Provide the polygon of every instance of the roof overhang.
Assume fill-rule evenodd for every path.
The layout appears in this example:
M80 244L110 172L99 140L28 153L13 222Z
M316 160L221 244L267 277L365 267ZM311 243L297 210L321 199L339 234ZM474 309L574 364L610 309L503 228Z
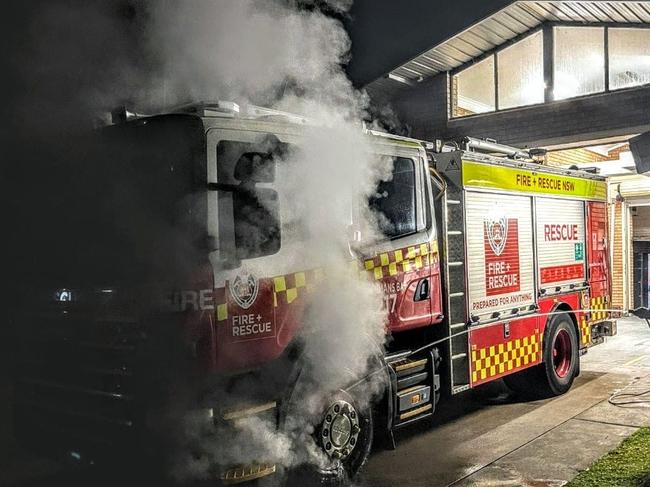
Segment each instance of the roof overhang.
M371 83L373 90L394 92L444 72L450 71L461 66L534 29L547 22L593 24L637 24L650 23L650 1L536 1L520 0L513 3L451 37L393 70L385 76Z

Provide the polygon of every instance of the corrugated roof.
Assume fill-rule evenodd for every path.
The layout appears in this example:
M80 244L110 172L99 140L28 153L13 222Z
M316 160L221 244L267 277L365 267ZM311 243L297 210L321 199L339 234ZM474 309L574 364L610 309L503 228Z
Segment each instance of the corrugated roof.
M452 70L539 26L545 22L612 23L624 23L629 24L650 23L650 2L646 1L537 1L519 0L495 13L391 71L389 75L373 82L372 87L381 91L392 90L394 85L414 83L443 72Z

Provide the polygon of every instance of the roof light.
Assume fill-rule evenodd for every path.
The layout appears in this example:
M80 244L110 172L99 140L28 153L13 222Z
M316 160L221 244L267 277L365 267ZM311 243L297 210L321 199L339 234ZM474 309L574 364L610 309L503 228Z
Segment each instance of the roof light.
M388 74L388 78L401 83L405 84L409 86L413 86L414 83L406 78L402 76L395 74L391 72L391 73Z

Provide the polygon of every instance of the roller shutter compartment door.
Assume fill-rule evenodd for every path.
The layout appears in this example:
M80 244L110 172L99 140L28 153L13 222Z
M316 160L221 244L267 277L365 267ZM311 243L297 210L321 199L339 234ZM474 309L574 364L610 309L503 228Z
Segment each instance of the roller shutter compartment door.
M538 279L540 290L555 291L558 287L562 288L584 283L586 279L585 260L585 207L583 201L568 200L548 198L536 198L536 223L537 241Z
M470 315L486 318L492 317L494 313L507 311L528 306L534 303L532 213L530 197L466 191L465 195L468 272L468 302Z

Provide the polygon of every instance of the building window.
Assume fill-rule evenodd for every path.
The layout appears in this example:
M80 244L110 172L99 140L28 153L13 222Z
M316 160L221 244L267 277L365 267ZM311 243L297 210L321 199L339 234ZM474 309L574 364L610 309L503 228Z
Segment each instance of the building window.
M553 93L555 101L604 91L605 87L604 67L605 63L604 35L605 29L601 27L554 27L554 86Z
M491 56L486 59L477 63L453 76L452 81L452 117L459 117L481 113L490 112L495 110L495 88L494 65L494 56Z
M507 47L498 50L481 61L466 68L451 76L451 118L544 103L547 88L551 90L554 101L631 87L650 84L650 29L635 27L554 26L552 30L553 36L553 50L552 59L544 60L544 31L540 30ZM552 85L547 87L544 70L545 60L554 67ZM608 59L609 73L606 68L606 55Z
M498 109L504 109L540 103L544 102L543 41L543 35L541 31L522 40L498 53L497 65L498 75Z
M650 29L622 28L608 28L609 38L609 83L612 90L630 87L650 83Z

